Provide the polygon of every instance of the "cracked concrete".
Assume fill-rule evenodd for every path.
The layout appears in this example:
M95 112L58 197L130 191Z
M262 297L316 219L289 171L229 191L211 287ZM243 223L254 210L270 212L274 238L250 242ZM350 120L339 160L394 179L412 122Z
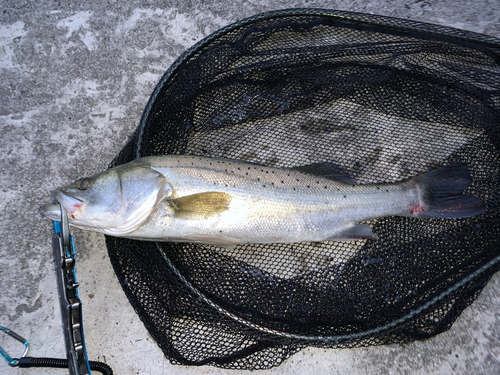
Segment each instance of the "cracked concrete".
M164 72L179 55L197 41L226 25L249 16L274 9L311 7L360 11L441 24L500 37L500 8L496 0L467 1L463 0L413 0L402 2L392 0L326 1L293 0L236 2L208 0L200 2L172 0L77 2L2 0L0 19L0 205L0 322L30 340L32 356L63 357L64 349L51 250L52 225L38 214L38 206L49 199L49 190L71 180L103 170L123 146L138 124L143 109L155 85ZM403 346L389 346L342 350L305 349L279 367L265 372L271 374L327 373L360 374L497 374L500 367L500 276L496 274L476 302L465 311L450 330L432 339ZM236 373L211 367L193 368L170 365L147 332L128 303L113 273L102 235L76 230L72 231L77 243L77 275L81 283L80 292L84 310L84 324L89 358L109 363L117 374L191 374ZM12 369L0 360L0 372L7 374L63 374L64 370ZM1 337L0 344L14 355L20 348Z

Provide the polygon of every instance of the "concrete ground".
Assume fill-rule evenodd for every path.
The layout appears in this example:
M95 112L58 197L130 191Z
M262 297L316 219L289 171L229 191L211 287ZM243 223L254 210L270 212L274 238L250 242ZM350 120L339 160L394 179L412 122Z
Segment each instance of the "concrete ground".
M316 1L312 0L194 1L179 0L115 1L67 1L1 0L0 6L0 197L0 325L9 327L31 341L31 356L61 357L65 355L51 249L52 225L38 214L39 204L50 201L49 190L64 183L103 170L123 146L137 125L148 98L158 80L171 63L185 50L197 41L225 25L255 14L280 8L313 7L368 12L447 25L500 37L500 8L498 0L411 0L404 2L389 0L364 0ZM257 373L278 374L327 373L344 374L499 374L500 367L500 275L496 274L473 305L468 307L449 331L431 339L402 346L397 345L346 350L306 349L292 357L279 367ZM77 273L84 312L84 323L89 359L107 362L117 374L183 374L240 373L211 367L194 368L174 366L167 361L130 306L116 279L110 264L102 235L73 230L77 246ZM65 374L66 370L11 369L0 359L0 374ZM21 346L0 334L0 345L19 356Z

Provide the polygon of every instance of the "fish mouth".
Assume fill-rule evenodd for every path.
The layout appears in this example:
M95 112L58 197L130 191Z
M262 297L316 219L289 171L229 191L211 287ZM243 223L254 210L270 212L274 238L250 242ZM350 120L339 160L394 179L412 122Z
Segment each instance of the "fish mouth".
M75 197L60 189L56 189L50 192L59 203L70 215L74 215L76 213L80 211L84 204L83 200Z
M60 204L70 215L70 217L74 217L75 213L81 210L84 204L84 201L58 189L51 191L51 193L59 204L44 204L39 208L39 212L44 216L52 220L57 221L61 221L61 211Z

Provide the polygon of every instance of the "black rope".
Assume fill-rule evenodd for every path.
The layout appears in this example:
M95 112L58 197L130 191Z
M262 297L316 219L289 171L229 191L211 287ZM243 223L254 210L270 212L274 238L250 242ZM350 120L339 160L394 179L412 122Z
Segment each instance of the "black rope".
M44 358L24 357L19 359L17 366L23 368L37 367L54 368L68 368L68 360L59 358ZM105 375L113 375L113 372L110 366L104 363L95 361L89 361L91 371L96 371L101 373Z

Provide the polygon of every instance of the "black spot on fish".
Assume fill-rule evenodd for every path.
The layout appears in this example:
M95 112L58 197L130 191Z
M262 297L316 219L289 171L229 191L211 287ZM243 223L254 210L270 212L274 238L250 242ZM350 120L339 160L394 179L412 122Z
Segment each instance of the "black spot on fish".
M284 182L282 179L281 183L283 184Z
M310 185L307 185L307 188L310 188Z
M347 198L345 194L344 197L345 198Z
M377 190L380 190L380 187L377 187Z
M327 189L327 186L324 186L325 189Z
M266 186L264 183L263 187L265 188Z

